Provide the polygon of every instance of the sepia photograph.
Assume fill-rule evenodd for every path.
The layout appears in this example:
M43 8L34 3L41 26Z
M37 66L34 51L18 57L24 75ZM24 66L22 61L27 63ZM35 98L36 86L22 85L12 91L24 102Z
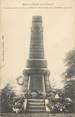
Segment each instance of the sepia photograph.
M73 0L30 0L12 0L14 1L6 0L1 0L0 3L0 117L54 117L52 116L59 117L74 117L75 115L75 1Z

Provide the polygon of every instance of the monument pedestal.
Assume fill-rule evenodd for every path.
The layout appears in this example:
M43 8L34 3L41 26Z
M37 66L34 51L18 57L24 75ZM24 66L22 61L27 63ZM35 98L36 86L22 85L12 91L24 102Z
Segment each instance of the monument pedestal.
M41 94L43 99L44 98L46 97L46 93L50 90L50 85L49 81L48 77L49 79L49 74L50 74L48 70L49 69L45 69L41 68L42 69L25 69L23 73L24 75L24 77L27 76L26 78L28 78L27 82L28 80L27 85L28 83L27 88L31 93L34 92L38 93L39 96Z

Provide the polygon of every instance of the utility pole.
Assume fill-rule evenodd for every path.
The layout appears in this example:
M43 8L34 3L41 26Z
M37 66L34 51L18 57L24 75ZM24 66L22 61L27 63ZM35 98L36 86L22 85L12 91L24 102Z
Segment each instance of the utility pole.
M4 55L5 54L4 51L4 45L5 47L4 42L4 35L2 35L1 40L1 60L0 69L3 68L5 60Z
M2 61L4 64L4 58L5 60L4 55L4 35L2 35Z

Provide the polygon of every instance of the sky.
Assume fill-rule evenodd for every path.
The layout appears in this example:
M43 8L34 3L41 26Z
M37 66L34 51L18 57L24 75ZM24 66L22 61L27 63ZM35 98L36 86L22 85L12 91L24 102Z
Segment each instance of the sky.
M1 87L5 87L3 86L8 82L10 82L13 86L17 87L16 78L21 75L22 75L23 69L25 69L26 65L26 60L28 59L29 53L29 48L31 36L31 30L32 20L32 16L37 15L38 15L42 16L43 26L44 47L45 53L45 58L46 58L48 63L48 67L50 71L50 77L49 77L51 85L53 82L57 88L62 88L63 86L61 75L65 70L64 61L66 54L69 50L73 49L75 44L74 41L74 36L75 38L74 31L74 9L72 8L68 9L34 9L2 9L0 13L1 17L1 23L0 21L1 26L0 31L0 38L1 40L1 36L4 35L5 41L5 59L4 68L3 66L0 70L0 74L1 78L0 79ZM0 43L1 45L1 41L0 39Z

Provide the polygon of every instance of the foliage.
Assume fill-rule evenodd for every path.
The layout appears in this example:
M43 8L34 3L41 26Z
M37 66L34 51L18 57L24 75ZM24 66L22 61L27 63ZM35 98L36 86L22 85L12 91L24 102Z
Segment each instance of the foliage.
M13 112L18 113L23 113L24 111L24 106L23 108L24 104L23 106L24 98L25 97L21 97L17 96L19 97L16 96L13 101Z
M72 111L75 112L75 49L74 49L69 52L67 54L65 59L66 71L62 74L64 74L65 81L64 79L65 83L65 87L64 85L65 93L65 97L68 97L73 101L72 106Z
M13 98L15 95L13 91L11 86L8 84L1 90L1 96L0 94L1 102L1 112L12 112L13 110L12 111L13 103Z
M73 78L75 75L75 50L71 50L73 51L68 52L66 56L65 61L66 64L65 64L67 67L66 72L64 74L66 78Z
M59 91L57 92L57 91L53 93L55 94L51 93L51 95L52 96L48 97L49 102L48 107L50 108L50 112L53 113L68 113L72 112L72 100L70 98L66 98L63 92L61 90L61 94ZM56 96L57 95L59 96Z

